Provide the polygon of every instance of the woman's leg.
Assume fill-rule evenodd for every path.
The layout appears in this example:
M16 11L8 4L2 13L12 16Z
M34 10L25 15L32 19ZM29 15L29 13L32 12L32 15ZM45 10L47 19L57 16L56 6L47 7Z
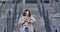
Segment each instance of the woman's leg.
M20 26L20 32L23 32L23 26Z
M29 32L34 32L33 27L32 25L29 25Z

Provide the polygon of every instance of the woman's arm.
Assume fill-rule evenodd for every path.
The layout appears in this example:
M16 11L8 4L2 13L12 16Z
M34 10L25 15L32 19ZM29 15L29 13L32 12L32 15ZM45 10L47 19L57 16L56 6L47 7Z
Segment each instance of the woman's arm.
M36 21L36 20L32 15L30 18L32 23L35 23Z
M22 16L20 19L19 17L18 25L22 25L24 22L24 18Z

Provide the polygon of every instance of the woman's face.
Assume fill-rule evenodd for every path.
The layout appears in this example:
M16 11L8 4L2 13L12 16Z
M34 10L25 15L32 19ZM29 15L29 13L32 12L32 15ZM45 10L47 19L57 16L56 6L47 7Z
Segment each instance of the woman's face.
M29 16L29 11L26 11L26 16Z

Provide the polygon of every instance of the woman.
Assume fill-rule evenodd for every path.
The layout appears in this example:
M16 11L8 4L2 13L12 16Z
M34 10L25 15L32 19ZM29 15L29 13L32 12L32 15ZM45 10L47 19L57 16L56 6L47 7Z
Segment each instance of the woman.
M29 10L25 10L22 17L21 16L18 23L20 26L20 32L24 32L25 27L28 27L29 28L29 32L34 32L33 29L33 25L32 24L36 22L36 19L32 16L31 15Z

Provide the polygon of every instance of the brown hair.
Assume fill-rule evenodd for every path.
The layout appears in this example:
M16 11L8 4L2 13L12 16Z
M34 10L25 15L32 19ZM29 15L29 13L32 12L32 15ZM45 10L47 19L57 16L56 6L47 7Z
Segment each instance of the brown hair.
M24 11L23 16L26 16L26 12L29 11L29 18L31 16L30 11L28 9Z

